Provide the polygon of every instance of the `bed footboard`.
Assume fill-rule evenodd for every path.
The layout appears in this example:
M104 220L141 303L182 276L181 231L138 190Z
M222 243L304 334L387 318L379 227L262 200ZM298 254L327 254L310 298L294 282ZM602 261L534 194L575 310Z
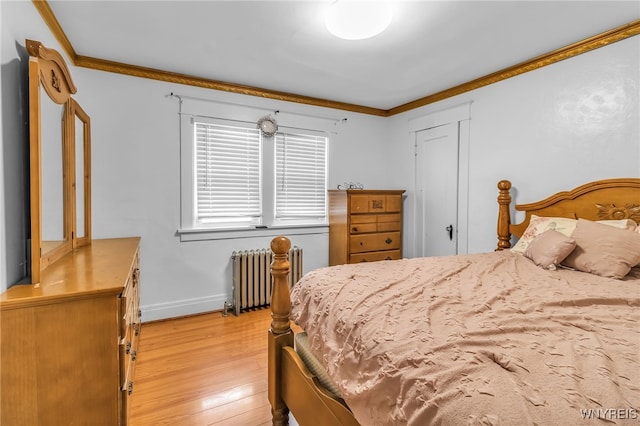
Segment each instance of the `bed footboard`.
M272 321L268 336L268 398L272 408L272 422L274 426L287 426L289 410L293 413L300 425L327 426L343 425L348 426L360 426L343 401L332 396L320 385L317 379L306 367L294 348L294 334L290 324L289 316L291 307L288 275L290 271L288 256L291 243L285 236L274 237L271 243L271 249L274 254L271 266L273 281L273 290L271 304Z
M288 258L288 253L292 243L285 237L275 237L271 243L271 249L274 254L271 266L271 271L273 279L273 288L271 306L271 314L272 320L268 335L268 398L272 408L273 426L288 426L288 416L289 410L283 398L281 376L283 347L294 347L293 339L294 335L289 323L290 299L288 283L288 275L290 271L290 264Z

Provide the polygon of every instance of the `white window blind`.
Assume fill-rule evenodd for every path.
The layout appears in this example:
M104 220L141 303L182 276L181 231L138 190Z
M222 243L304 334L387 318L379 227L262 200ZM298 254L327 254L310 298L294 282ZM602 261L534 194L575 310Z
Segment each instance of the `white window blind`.
M324 221L326 214L326 174L328 138L326 136L288 133L278 133L275 138L276 146L275 220L315 220Z
M195 179L196 191L195 210L196 222L210 224L259 224L262 216L261 203L261 161L260 138L258 129L220 124L200 122L195 122L195 156L196 168Z

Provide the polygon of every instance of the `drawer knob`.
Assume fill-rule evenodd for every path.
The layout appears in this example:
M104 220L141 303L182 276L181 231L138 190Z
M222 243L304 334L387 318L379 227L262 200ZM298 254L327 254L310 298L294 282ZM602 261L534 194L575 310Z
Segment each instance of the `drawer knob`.
M388 244L392 243L393 240L391 238L387 238L385 241L386 244Z
M356 227L352 227L352 232L358 232L358 228Z

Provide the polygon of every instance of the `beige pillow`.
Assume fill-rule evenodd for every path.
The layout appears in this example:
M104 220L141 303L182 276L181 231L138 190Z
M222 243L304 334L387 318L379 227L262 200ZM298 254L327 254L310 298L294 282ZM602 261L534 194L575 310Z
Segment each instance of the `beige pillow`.
M529 224L524 233L511 250L518 253L523 254L527 247L535 237L548 230L555 230L566 236L571 236L576 226L577 221L573 219L561 217L542 217L532 214ZM637 226L636 222L631 219L622 219L620 220L602 220L597 222L616 228L633 230Z
M575 230L571 236L576 242L576 248L561 264L582 271L606 277L621 279L636 265L640 262L640 234L623 229L613 228L604 224L586 220L579 219Z
M528 227L511 250L518 253L524 254L527 247L534 239L534 238L548 230L555 230L566 236L570 236L576 225L576 220L562 217L540 217L532 214Z
M550 229L535 237L527 247L524 252L524 256L532 260L537 265L546 269L555 270L558 265L573 251L576 246L576 241L572 238L565 235L557 231Z

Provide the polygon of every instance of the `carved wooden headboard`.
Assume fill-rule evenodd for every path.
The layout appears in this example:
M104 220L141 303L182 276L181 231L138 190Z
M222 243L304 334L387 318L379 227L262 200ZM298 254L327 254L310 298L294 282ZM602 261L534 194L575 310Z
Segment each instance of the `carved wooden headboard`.
M511 247L510 239L512 235L520 237L527 227L532 214L537 216L579 218L591 220L622 219L632 219L640 224L640 178L620 178L595 181L578 187L572 190L557 193L543 200L534 203L515 205L516 211L525 211L525 219L519 224L511 224L510 208L511 200L510 190L512 185L509 180L501 180L497 186L499 190L498 202L499 207L497 231L498 237L497 250L507 249Z

